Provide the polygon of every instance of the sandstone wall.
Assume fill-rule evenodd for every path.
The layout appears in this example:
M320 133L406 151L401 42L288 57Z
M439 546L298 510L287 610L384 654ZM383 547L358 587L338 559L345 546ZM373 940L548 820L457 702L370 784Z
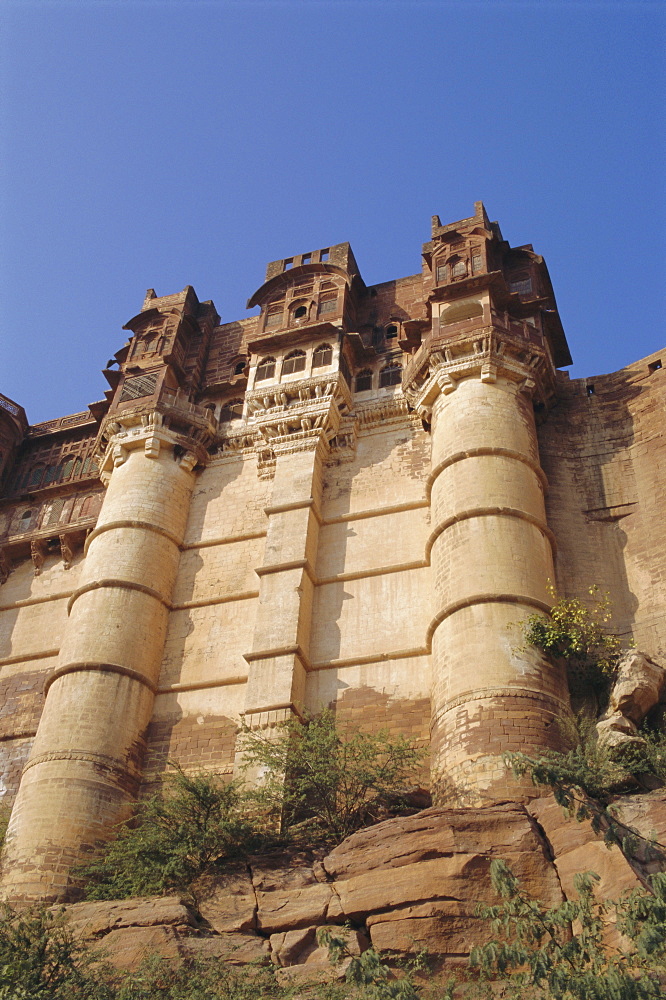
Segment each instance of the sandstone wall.
M562 374L558 387L558 402L539 431L541 461L548 478L547 508L548 522L557 539L556 571L558 587L564 594L585 597L588 585L597 584L610 594L614 612L613 625L628 646L637 646L661 663L666 655L666 537L659 527L663 520L666 489L666 436L663 431L666 408L666 379L663 368L654 367L663 356L657 353L613 374L571 382Z

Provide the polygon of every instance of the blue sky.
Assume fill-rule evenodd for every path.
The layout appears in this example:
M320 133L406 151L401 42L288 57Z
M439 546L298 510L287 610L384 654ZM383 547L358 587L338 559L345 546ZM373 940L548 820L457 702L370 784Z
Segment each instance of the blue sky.
M373 283L417 272L432 213L449 222L472 214L474 200L482 200L511 244L531 243L547 260L575 364L570 373L577 377L612 371L664 346L664 43L665 5L654 2L401 2L363 0L236 2L141 0L5 0L0 7L1 171L0 219L2 230L0 391L24 405L32 422L83 409L107 388L99 370L126 339L120 327L140 309L146 287L168 295L192 283L201 299L213 299L224 321L240 318L269 261L349 239L366 282Z

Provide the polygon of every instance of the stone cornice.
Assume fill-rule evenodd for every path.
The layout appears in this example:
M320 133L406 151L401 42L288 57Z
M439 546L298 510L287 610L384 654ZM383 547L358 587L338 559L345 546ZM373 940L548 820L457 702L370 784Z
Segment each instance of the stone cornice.
M404 374L403 392L417 413L425 419L430 417L433 402L440 393L447 394L454 392L459 381L470 378L477 378L486 383L493 383L502 378L516 384L536 402L546 405L553 396L555 375L552 364L544 348L504 333L490 326L484 326L449 340L442 338L426 343Z

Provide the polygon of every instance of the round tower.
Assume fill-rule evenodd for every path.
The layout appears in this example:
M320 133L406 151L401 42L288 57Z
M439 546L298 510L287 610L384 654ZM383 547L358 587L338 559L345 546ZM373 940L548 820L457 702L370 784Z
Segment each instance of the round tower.
M536 612L547 613L551 604L548 583L554 580L554 538L546 523L544 496L548 484L539 462L534 409L545 412L553 393L557 339L553 334L553 299L544 265L530 247L513 252L478 202L475 217L443 228L434 218L433 241L424 247L424 257L432 272L433 288L429 301L430 319L421 346L406 369L403 383L406 395L432 428L432 468L429 480L432 530L426 548L433 569L434 613L429 629L433 673L431 735L434 791L439 802L476 803L522 793L502 760L503 753L558 745L556 718L569 706L566 679L537 650L523 647L520 623Z
M86 541L87 553L80 585L69 601L68 625L55 669L47 680L47 697L30 758L26 765L6 838L4 892L12 900L65 900L76 890L70 871L128 813L140 782L145 730L150 720L163 652L169 605L194 482L194 466L206 458L203 442L210 431L211 414L175 397L162 399L150 410L139 407L116 414L106 426L107 444L101 473L108 486L98 524Z

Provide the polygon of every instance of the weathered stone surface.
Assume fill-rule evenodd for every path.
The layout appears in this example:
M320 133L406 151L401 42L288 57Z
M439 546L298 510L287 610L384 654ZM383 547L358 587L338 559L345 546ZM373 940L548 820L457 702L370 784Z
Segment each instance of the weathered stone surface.
M186 937L180 940L181 951L184 956L191 957L199 956L204 957L217 957L232 965L242 965L258 962L266 963L270 961L269 952L269 944L267 940L258 936L249 934L226 933L208 937Z
M316 927L309 927L296 930L274 934L270 937L271 957L274 963L282 967L300 964L306 961L309 954L317 948L316 937Z
M386 950L403 953L414 953L425 949L432 955L466 956L474 945L484 943L488 938L488 925L475 916L475 906L463 902L439 900L440 901L396 908L388 912L371 915L367 921L373 947L381 951Z
M157 925L159 926L127 926L109 932L97 943L102 958L118 969L131 970L138 968L147 957L156 955L161 958L177 960L183 957L182 941L178 929L172 926Z
M197 894L198 910L204 920L218 933L243 932L256 929L256 916L257 902L249 872L246 868L225 875L202 888Z
M302 888L284 891L257 892L257 928L265 933L270 933L326 923L329 905L334 895L332 887L327 884L316 883ZM333 912L340 913L336 900Z
M165 897L139 897L125 900L109 901L93 901L71 904L63 908L73 932L78 936L85 938L98 938L120 928L163 925L168 926L196 926L197 921L192 909L182 900L174 895Z
M647 794L624 796L616 800L611 807L612 812L619 822L623 823L649 841L654 841L656 849L646 844L639 844L636 853L642 873L646 875L663 870L664 864L658 845L666 846L666 790L660 789Z
M362 830L350 837L326 856L323 862L326 871L335 879L348 878L372 870L398 867L457 853L480 853L502 857L508 852L542 849L521 805L506 803L481 809L428 809L414 816L393 819Z
M636 725L640 724L649 710L658 703L666 682L666 671L644 653L636 649L631 649L625 653L619 663L617 675L609 698L609 715L616 712L632 721Z
M372 871L335 884L345 916L355 922L364 919L367 914L390 910L395 907L438 900L496 901L489 877L490 857L473 854L459 854L395 868ZM549 905L554 905L562 899L557 877L551 867L545 863L541 851L531 853L523 852L506 855L506 859L529 893L543 899Z

